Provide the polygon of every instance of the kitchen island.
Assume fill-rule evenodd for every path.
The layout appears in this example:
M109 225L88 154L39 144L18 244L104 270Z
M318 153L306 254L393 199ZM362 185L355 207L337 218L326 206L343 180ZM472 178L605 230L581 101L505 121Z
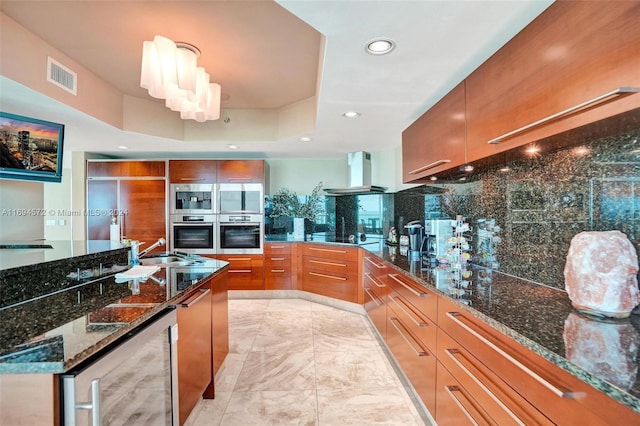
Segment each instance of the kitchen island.
M56 378L112 346L133 330L162 313L205 281L226 271L227 263L215 259L197 258L189 265L161 268L145 279L119 280L115 274L129 269L129 248L109 241L93 242L44 242L45 247L4 249L2 254L4 267L0 272L0 323L0 401L2 405L0 423L9 424L17 408L7 404L16 401L16 395L32 398L33 415L43 407L44 415L30 419L51 419L48 424L59 422L59 388Z

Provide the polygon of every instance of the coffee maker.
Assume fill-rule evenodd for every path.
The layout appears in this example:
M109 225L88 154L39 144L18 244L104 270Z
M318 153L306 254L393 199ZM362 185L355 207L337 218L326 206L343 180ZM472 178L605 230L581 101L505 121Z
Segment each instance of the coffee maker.
M407 223L404 227L407 231L409 239L409 256L413 258L419 258L421 257L425 240L424 235L424 227L419 219L418 220Z
M429 260L434 261L440 256L445 255L447 248L447 241L452 235L452 220L448 218L444 218L442 219L429 219L425 220L425 237L426 241L424 254Z

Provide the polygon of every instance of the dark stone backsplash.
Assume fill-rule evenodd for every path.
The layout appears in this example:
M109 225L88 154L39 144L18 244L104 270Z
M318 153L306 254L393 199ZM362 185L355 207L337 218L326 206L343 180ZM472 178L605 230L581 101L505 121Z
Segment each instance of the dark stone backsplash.
M563 270L570 242L574 235L582 231L591 230L597 231L618 230L625 233L638 251L640 247L640 128L633 131L565 149L532 157L482 171L473 176L473 182L444 185L425 185L395 194L395 221L400 230L407 221L427 218L464 216L472 225L482 218L494 219L501 228L499 235L501 240L497 246L497 259L500 271L557 288L564 288Z

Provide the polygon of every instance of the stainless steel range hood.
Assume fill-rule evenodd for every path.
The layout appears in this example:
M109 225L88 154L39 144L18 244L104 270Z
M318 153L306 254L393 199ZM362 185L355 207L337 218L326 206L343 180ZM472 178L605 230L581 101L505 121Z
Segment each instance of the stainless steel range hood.
M348 154L348 187L338 188L324 188L325 195L331 195L335 196L342 195L355 195L375 193L382 193L386 191L387 187L376 186L371 184L371 154L367 152L361 151Z

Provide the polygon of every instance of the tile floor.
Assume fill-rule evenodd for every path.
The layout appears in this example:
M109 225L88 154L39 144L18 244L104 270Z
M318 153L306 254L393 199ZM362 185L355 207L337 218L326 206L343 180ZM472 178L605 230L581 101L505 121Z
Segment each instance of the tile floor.
M362 315L300 299L236 299L229 302L230 351L216 379L216 400L202 400L188 421L192 426L233 425L281 425L285 424L306 425L423 425L429 421L420 415L378 342L367 319Z

